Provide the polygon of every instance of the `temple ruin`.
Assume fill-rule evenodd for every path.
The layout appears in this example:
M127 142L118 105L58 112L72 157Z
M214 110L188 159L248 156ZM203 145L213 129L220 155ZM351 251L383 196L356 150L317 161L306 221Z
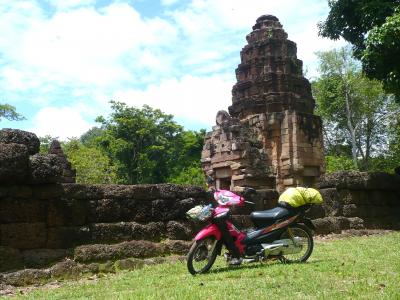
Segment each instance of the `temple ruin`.
M247 186L262 190L275 189L281 191L290 186L314 186L318 177L324 172L322 125L320 117L314 115L315 102L312 96L310 83L303 75L301 60L297 59L297 48L295 43L287 39L287 35L276 16L264 15L257 19L252 32L246 36L248 44L241 51L241 62L236 70L237 81L232 90L232 104L229 108L229 112L219 111L216 118L216 124L211 132L207 133L202 154L202 167L206 174L215 178L217 188L236 189Z

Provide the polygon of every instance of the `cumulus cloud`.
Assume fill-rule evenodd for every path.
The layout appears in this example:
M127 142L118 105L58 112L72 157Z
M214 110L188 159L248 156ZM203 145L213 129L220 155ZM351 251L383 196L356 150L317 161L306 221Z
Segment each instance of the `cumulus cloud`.
M40 109L34 117L35 126L30 130L40 136L51 135L52 137L56 137L62 140L65 140L69 137L79 137L84 132L91 128L93 125L86 121L83 116L82 108L78 107L47 107Z
M233 84L233 78L229 76L219 76L197 77L188 75L178 79L174 78L165 80L158 85L150 85L144 90L126 90L116 92L113 98L118 101L124 102L130 105L139 107L145 104L158 108L167 113L177 116L181 119L201 125L210 129L210 125L215 125L215 115L218 110L225 109L231 104L231 88Z

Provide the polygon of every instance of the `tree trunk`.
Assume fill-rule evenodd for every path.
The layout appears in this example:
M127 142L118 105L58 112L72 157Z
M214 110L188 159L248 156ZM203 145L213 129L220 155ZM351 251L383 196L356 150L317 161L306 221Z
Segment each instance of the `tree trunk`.
M355 168L358 169L357 151L357 147L355 131L354 126L353 127L351 116L350 97L347 85L345 85L345 93L346 109L347 125L349 130L351 141L352 149L352 153L353 163Z

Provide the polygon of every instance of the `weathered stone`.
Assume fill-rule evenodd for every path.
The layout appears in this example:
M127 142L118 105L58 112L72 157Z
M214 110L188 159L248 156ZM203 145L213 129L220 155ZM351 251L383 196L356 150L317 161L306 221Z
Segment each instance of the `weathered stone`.
M314 225L316 228L316 233L319 234L340 233L342 229L343 230L351 228L350 227L350 222L347 218L341 217L324 217L326 218L316 219L312 221Z
M362 219L358 217L353 217L355 218L348 218L349 221L349 225L350 229L356 229L354 230L364 229L364 223L363 219Z
M63 261L56 264L49 269L50 276L53 278L64 278L62 279L71 278L79 278L82 274L90 272L92 268L82 265L80 265L74 261L70 259L67 259Z
M194 233L191 227L191 223L180 221L182 222L173 221L169 221L167 224L167 237L172 240L190 240L194 237Z
M9 144L13 143L16 144L21 144L26 146L30 155L33 155L39 152L40 145L40 141L34 133L23 131L22 130L5 128L5 129L0 130L0 143Z
M3 275L3 281L7 284L18 287L20 286L24 286L34 284L43 283L49 279L50 277L50 273L48 270L38 269L24 269L26 270L16 271L18 272L8 273Z
M43 200L56 199L60 197L62 195L63 191L63 185L57 184L39 184L41 185L36 185L32 186L33 192L33 196L34 198Z
M129 242L124 242L119 244L109 245L100 244L80 246L75 248L74 255L75 260L81 262L102 261L133 257L136 258L141 258L159 256L168 253L168 248L166 245L158 243L154 243L147 241L131 241Z
M49 205L47 215L47 222L48 226L52 227L57 226L78 226L86 224L87 212L86 203L81 200L68 199L62 198L60 199L52 200L48 201Z
M26 146L19 144L8 144L0 143L0 184L20 183L24 183L28 176L29 154Z
M241 51L241 62L236 70L237 83L232 87L232 104L229 108L229 114L225 111L219 111L216 118L217 124L206 136L202 156L202 166L204 171L215 178L216 189L232 189L239 186L248 186L258 189L277 189L282 191L289 186L305 185L309 186L315 184L316 179L324 170L321 119L313 114L315 103L312 97L310 83L303 77L301 61L296 58L296 44L289 40L277 18L272 16L263 16L258 18L252 32L246 36L248 44Z
M91 225L92 241L96 243L110 243L126 241L133 240L144 240L159 241L161 237L165 231L165 227L163 223L159 222L153 222L145 224L141 224L134 222L120 222L118 223L100 223Z
M320 192L323 198L324 203L323 201L322 207L324 211L326 216L338 216L342 214L342 210L343 206L342 200L339 196L339 194L336 188L327 188L325 189L321 189Z
M64 249L36 249L32 250L27 250L22 252L22 255L25 267L32 268L39 267L43 267L49 265L49 264L62 259L66 257L67 253L68 252Z
M32 190L30 186L24 185L20 185L16 186L11 186L9 189L8 195L11 197L20 198L24 198L24 199L33 197L32 196Z
M91 240L91 235L90 228L86 226L80 227L56 227L48 229L48 233L46 247L52 249L63 249L70 248L74 246L89 243Z
M50 146L49 152L47 153L52 154L53 154L57 156L60 163L61 169L62 169L61 176L58 180L58 182L65 183L75 183L76 179L76 170L71 168L71 164L68 160L61 147L61 145L57 140L53 140Z
M144 260L140 259L128 258L129 259L125 259L116 261L115 266L117 269L122 270L133 270L142 268L145 264Z
M59 180L62 174L62 165L57 156L52 154L36 154L30 157L30 182L34 184L53 183L59 182Z
M9 197L0 201L0 217L1 223L25 223L46 222L47 207L47 203L44 201L32 199L21 199Z
M63 196L70 199L83 200L95 200L104 198L104 191L108 189L112 189L113 187L114 186L106 185L95 185L73 184L63 184L62 187L62 192Z
M0 224L1 238L1 245L15 248L20 249L26 249L45 248L47 231L45 223L15 223L11 224Z
M178 254L187 255L192 244L192 242L191 241L173 240L168 240L164 242L167 246L168 248L170 253L174 254Z
M23 261L21 253L18 249L2 246L0 246L0 272L15 270L19 269L23 267Z

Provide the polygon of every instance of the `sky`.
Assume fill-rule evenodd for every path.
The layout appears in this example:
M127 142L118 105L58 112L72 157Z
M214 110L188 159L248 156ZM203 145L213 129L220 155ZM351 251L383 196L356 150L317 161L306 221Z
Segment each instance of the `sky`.
M215 115L218 110L227 109L231 102L231 89L235 82L235 69L240 61L240 51L246 44L245 36L249 33L257 18L264 14L272 14L278 17L290 39L297 43L299 59L303 60L307 78L318 76L316 51L324 51L343 46L343 41L336 42L318 37L317 23L324 20L329 12L327 1L319 0L135 0L0 0L0 103L12 104L27 119L21 122L0 120L0 127L28 130L40 136L50 135L65 140L69 137L78 137L96 124L94 120L99 115L108 116L110 112L110 100L124 102L131 106L141 107L144 103L175 116L176 122L191 130L210 129L215 123Z

